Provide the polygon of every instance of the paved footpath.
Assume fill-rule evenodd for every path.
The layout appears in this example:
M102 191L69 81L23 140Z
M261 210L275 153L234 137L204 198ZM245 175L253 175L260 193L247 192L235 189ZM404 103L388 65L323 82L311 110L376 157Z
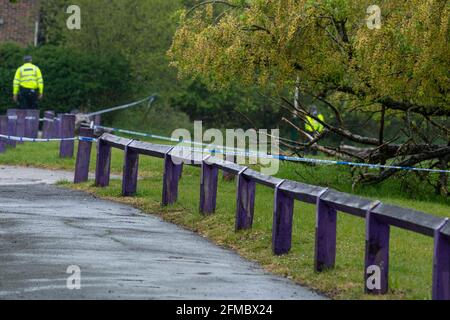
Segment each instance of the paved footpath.
M72 174L64 172L0 166L0 299L323 299L319 295L286 279L269 274L256 265L241 258L235 253L218 247L200 236L150 215L145 215L132 207L97 199L90 195L57 187L51 184L60 179L70 179ZM67 290L67 268L74 265L81 269L81 290Z

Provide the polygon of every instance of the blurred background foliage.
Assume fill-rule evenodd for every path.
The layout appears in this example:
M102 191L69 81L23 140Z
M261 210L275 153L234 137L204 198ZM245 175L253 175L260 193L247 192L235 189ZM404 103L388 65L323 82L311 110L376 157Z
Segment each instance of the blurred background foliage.
M43 70L46 86L46 96L40 108L67 112L73 110L96 110L136 100L157 93L159 98L153 109L148 110L145 106L113 114L105 119L108 124L168 134L175 128L186 127L195 120L203 120L206 127L229 128L280 128L283 136L290 137L292 129L280 120L284 117L292 119L292 115L274 97L271 86L248 85L244 86L237 80L246 76L254 65L246 63L242 55L242 65L234 64L237 69L225 68L223 72L215 73L215 77L227 77L227 88L214 87L203 71L202 76L178 77L180 70L169 66L171 58L167 54L173 43L175 48L182 42L182 32L191 26L183 18L187 11L202 2L197 0L77 0L82 16L81 30L69 30L65 24L70 15L65 10L72 2L66 0L42 0L39 46L35 48L19 48L11 44L0 44L0 107L1 111L13 106L11 95L12 78L16 69L21 63L23 54L33 54L35 63ZM304 54L312 59L311 65L305 60L306 67L318 66L312 70L320 75L322 68L331 74L340 73L338 78L348 79L351 74L346 72L339 63L342 59L318 53L314 56L307 51L315 49L294 40L286 49L289 54ZM370 105L344 115L347 126L357 126L361 135L371 136L378 131L378 109ZM315 1L307 1L312 11L337 16L351 16L354 21L359 16L363 25L364 9L359 15L355 14L363 5L351 5L345 1L327 0L319 8ZM237 14L229 13L230 17L237 17L240 24L252 23L251 19L262 18L276 6L276 1L264 1L254 2L235 0L230 4L244 7L250 4L256 8L254 12L244 10ZM192 68L220 41L220 37L206 45L204 53L200 48L189 58L177 60ZM321 112L333 123L334 113L320 102L307 96L300 96L304 105L316 104ZM386 121L385 135L388 139L394 137L399 124L398 118L393 111ZM292 82L285 86L281 95L293 98L295 76L285 73ZM236 58L234 54L224 55L216 54L221 65L230 66ZM339 108L347 109L355 107L344 97L335 97ZM281 59L284 51L280 54L269 43L267 49L260 52ZM293 20L279 26L289 34L291 27L295 27L295 15L291 15ZM342 139L336 136L328 138L333 145L338 145ZM202 41L203 33L196 39L194 31L189 42ZM259 44L263 49L266 44L265 38L257 33L261 40ZM222 10L215 9L212 14L216 17L228 8ZM315 85L302 76L302 84ZM383 9L388 10L391 5L383 1ZM217 28L207 27L213 35ZM289 5L298 6L295 1L288 1ZM258 77L264 78L263 67ZM334 60L336 66L324 62ZM267 12L256 9L266 6ZM369 55L368 51L361 49L362 54ZM376 83L380 88L389 85ZM229 41L234 39L230 30ZM379 49L378 54L389 52ZM368 37L366 31L360 38ZM271 70L276 70L275 65L271 65ZM256 45L252 50L259 50Z
M159 133L169 134L176 128L189 128L194 120L204 120L206 127L232 128L269 127L279 122L281 116L279 107L272 101L259 94L256 89L239 90L237 84L234 90L211 91L200 79L178 79L176 69L170 66L167 54L177 27L180 11L194 5L199 1L179 0L101 0L97 1L81 0L76 2L81 9L81 30L69 30L66 26L66 21L70 15L66 13L66 8L73 3L65 0L49 0L42 2L40 47L17 50L6 44L0 48L2 69L0 79L4 93L0 101L1 109L11 107L10 93L13 74L20 63L22 55L29 52L35 56L34 62L43 70L46 83L46 99L41 105L41 109L55 109L59 111L82 110L95 110L113 106L139 99L157 93L158 99L152 110L144 106L116 113L105 118L108 124Z
M82 50L48 45L36 48L22 48L14 44L2 44L0 48L0 81L1 85L0 104L0 112L4 113L7 108L13 107L12 96L12 82L15 71L23 62L23 55L31 54L44 75L45 85L45 98L40 104L41 110L54 110L58 112L66 112L76 109L84 111L95 110L112 102L125 101L133 96L129 88L132 84L129 63L118 54L108 54L96 56Z

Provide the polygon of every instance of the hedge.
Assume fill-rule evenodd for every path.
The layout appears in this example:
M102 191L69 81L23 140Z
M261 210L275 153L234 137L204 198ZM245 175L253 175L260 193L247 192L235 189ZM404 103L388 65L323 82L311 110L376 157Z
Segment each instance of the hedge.
M67 48L51 46L44 46L36 48L21 48L14 44L1 44L0 49L0 114L4 114L6 109L15 107L12 97L12 85L15 72L18 67L23 64L23 56L29 54L33 55L33 63L40 67L43 74L45 84L44 99L40 104L40 110L54 110L58 112L69 112L75 109L86 111L98 110L104 107L112 106L129 100L132 95L132 87L129 64L120 55L112 54L105 56L99 56L77 51Z

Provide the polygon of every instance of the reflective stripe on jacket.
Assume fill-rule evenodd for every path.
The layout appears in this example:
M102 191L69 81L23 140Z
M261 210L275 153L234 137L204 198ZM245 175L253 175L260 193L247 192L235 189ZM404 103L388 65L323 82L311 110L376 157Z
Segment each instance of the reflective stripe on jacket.
M40 69L36 66L30 63L26 63L17 69L14 80L13 85L13 94L16 95L19 93L20 88L35 89L39 89L40 94L43 94L44 88L44 84L42 74Z
M307 116L307 120L305 126L305 130L312 133L316 132L320 133L323 132L324 128L324 126L320 123L311 117L309 116ZM324 122L324 116L321 114L320 114L316 117L323 122Z

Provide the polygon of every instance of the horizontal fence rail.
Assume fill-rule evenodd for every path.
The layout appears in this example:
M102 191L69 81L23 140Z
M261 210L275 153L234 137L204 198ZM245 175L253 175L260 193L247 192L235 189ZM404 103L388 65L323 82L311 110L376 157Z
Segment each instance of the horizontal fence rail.
M430 237L434 238L432 292L432 298L438 300L450 300L450 224L448 218L438 217L421 212L390 205L321 187L264 175L250 168L210 155L205 156L196 149L186 153L186 147L181 147L156 144L121 137L107 133L95 140L93 128L80 128L80 138L75 138L75 116L46 112L43 124L43 139L37 139L35 122L39 123L39 115L14 109L8 111L7 116L0 116L0 152L4 151L7 145L14 147L16 142L31 141L61 141L60 157L73 157L74 140L79 140L75 169L74 182L78 183L88 181L92 142L97 142L95 186L104 187L109 186L112 148L123 150L122 196L135 196L138 186L139 156L148 156L163 159L164 169L161 203L165 206L176 203L178 196L178 187L184 164L201 168L199 211L204 215L214 214L217 203L219 169L237 177L235 224L236 231L252 228L255 210L256 185L261 185L274 190L272 238L272 250L274 255L282 255L290 252L292 240L292 231L295 201L316 205L316 219L314 265L315 271L320 272L334 267L336 262L336 241L337 219L339 212L364 219L366 224L364 286L365 292L369 294L386 294L389 288L390 227L396 227ZM381 286L376 289L368 289L366 283L369 277L367 270L375 265L381 272ZM23 138L18 140L13 137Z

